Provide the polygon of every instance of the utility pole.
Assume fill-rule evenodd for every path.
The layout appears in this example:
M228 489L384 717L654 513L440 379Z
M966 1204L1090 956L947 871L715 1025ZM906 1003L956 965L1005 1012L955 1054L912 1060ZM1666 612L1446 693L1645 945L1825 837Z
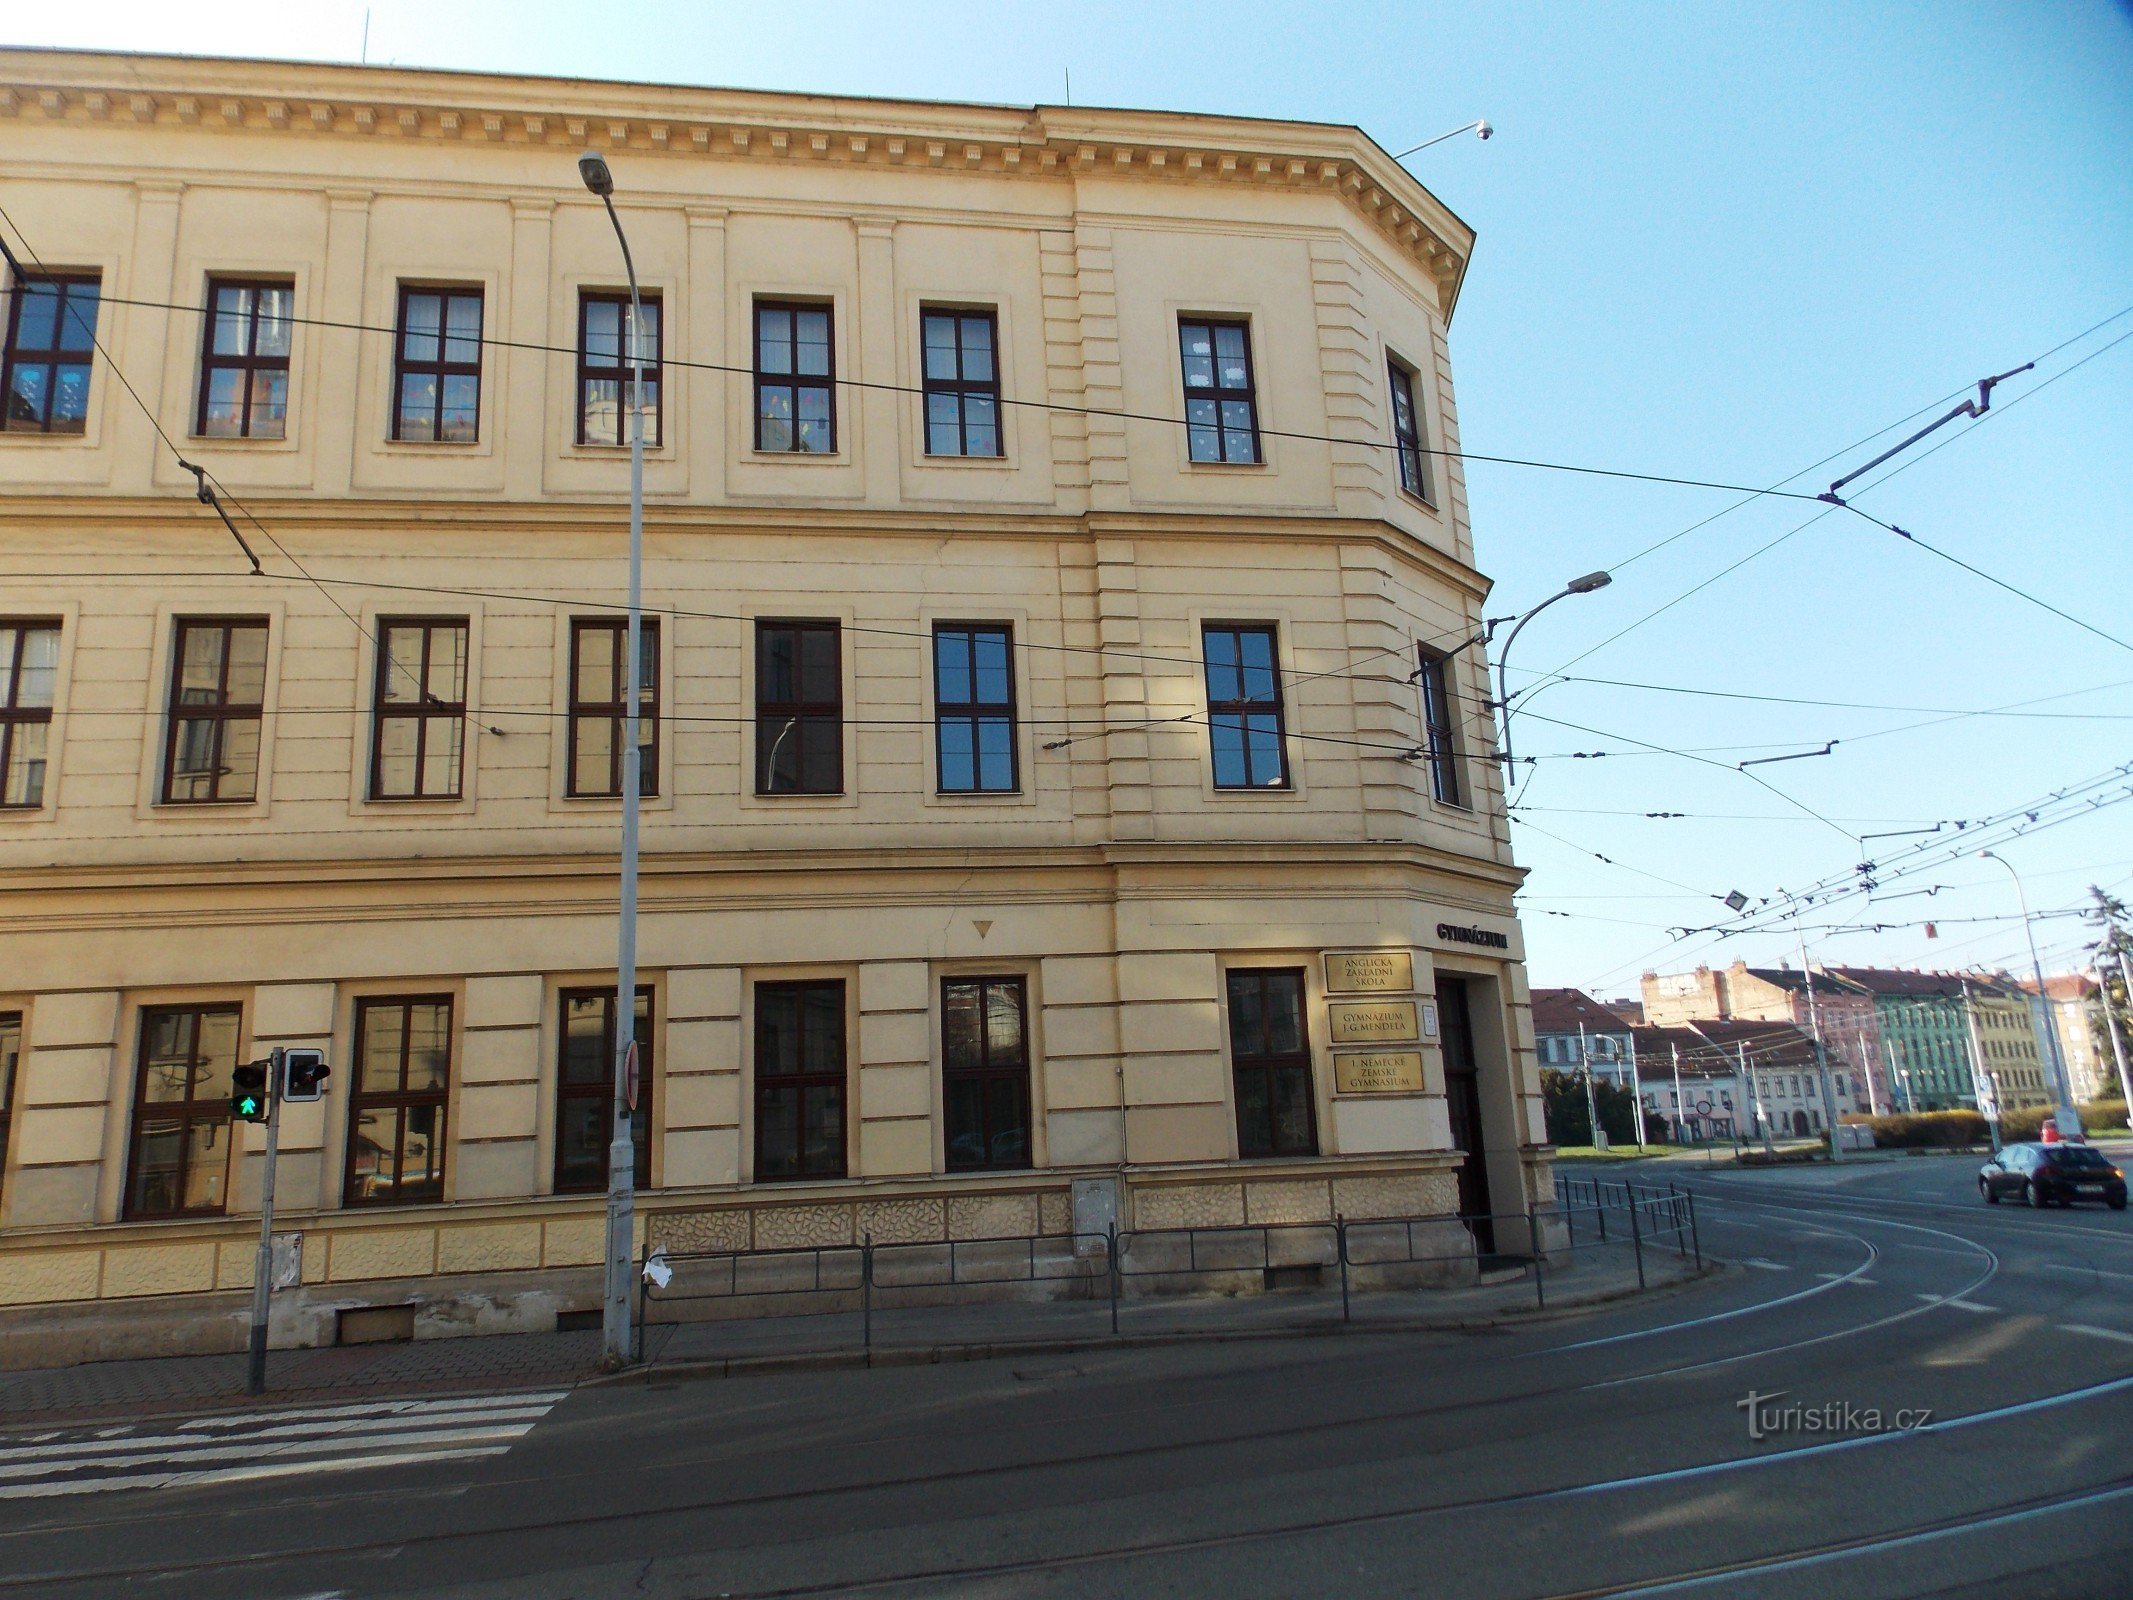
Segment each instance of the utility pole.
M2062 1138L2078 1139L2082 1132L2079 1114L2073 1107L2071 1090L2056 1028L2050 1016L2050 1001L2021 877L2011 863L1991 850L1979 851L1980 858L1993 859L2009 872L2015 883L2026 938L2031 956L2038 1003L2044 1014L2045 1059L2050 1071L2055 1102L2054 1116Z
M2099 1001L2105 1024L2105 1031L2111 1046L2122 1093L2129 1106L2129 1118L2133 1118L2133 1074L2129 1074L2127 1056L2118 1018L2114 1019L2109 995L2105 968L2099 959L2096 971L2099 993ZM2125 976L2125 953L2121 950L2118 954L2122 980Z
M1827 1122L1830 1153L1833 1162L1843 1160L1838 1119L1828 1063L1815 1000L1812 971L1801 929L1798 933L1809 1024L1813 1039L1814 1053L1821 1097Z
M1600 1122L1591 1071L1590 1049L1585 1026L1581 1020L1579 1027L1581 1069L1583 1073L1593 1147L1597 1150L1608 1149L1608 1140Z
M1680 1056L1678 1042L1670 1045L1672 1060L1672 1072L1675 1110L1677 1121L1683 1120L1685 1104L1680 1073Z
M1992 1086L1988 1069L1984 1068L1982 1046L1975 1009L1971 1001L1969 982L1966 977L1961 982L1962 1004L1970 1050L1970 1066L1974 1101L1987 1123L1989 1139L1993 1153L1997 1155L2001 1147L1996 1088Z
M1901 1089L1903 1106L1906 1112L1916 1114L1915 1098L1910 1089L1908 1070L1898 1064L1897 1049L1895 1041L1884 1039L1884 1045L1889 1064L1892 1107L1896 1102L1896 1090Z
M1875 1116L1881 1115L1880 1103L1875 1084L1876 1074L1873 1058L1868 1050L1863 1029L1855 1029L1855 1041L1858 1053L1859 1074L1864 1081L1869 1105L1869 1114Z
M1638 1073L1634 1034L1629 1036L1628 1059L1630 1086L1634 1110L1637 1141L1641 1151L1647 1143L1645 1114L1641 1098L1641 1086Z
M1766 1113L1761 1097L1758 1077L1748 1060L1745 1040L1737 1041L1737 1050L1742 1074L1749 1088L1755 1121L1766 1154L1775 1154Z

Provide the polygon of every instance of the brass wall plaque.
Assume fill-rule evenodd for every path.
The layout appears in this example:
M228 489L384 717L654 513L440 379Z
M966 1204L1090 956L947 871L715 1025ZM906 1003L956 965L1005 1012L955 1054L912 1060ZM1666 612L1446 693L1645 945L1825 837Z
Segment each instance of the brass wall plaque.
M1370 1002L1358 1001L1331 1001L1328 1006L1332 1043L1353 1044L1414 1041L1419 1039L1417 1004L1412 1000Z
M1329 991L1407 993L1414 989L1412 955L1405 951L1374 951L1350 953L1330 953L1325 956L1326 986Z
M1421 1092L1425 1087L1423 1056L1418 1050L1348 1053L1334 1054L1336 1093L1340 1095L1356 1095Z

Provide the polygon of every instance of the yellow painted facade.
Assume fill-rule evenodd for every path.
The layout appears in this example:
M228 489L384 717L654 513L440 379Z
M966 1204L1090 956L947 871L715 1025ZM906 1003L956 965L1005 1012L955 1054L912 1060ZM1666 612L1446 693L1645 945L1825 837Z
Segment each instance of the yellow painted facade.
M1112 1183L1122 1226L1448 1212L1461 1206L1439 1018L1448 975L1466 980L1490 1210L1515 1213L1548 1184L1510 857L1475 634L1480 601L1446 345L1470 230L1354 129L1147 113L898 103L355 68L0 50L8 241L29 265L97 283L97 341L80 432L0 431L0 624L57 629L39 799L0 810L0 1008L22 1040L0 1188L0 1306L234 1292L251 1282L262 1130L221 1128L220 1212L172 1219L133 1214L145 1013L173 1005L236 1005L239 1060L279 1045L321 1045L335 1068L324 1103L286 1107L277 1207L302 1240L300 1304L447 1303L478 1288L513 1326L593 1303L601 1196L555 1193L563 992L613 984L618 803L569 793L572 620L613 616L623 594L627 451L578 441L580 296L624 287L613 231L576 172L581 147L607 155L642 283L664 320L660 439L647 452L646 606L659 623L657 794L645 801L640 980L651 991L650 1172L639 1236L680 1249L1068 1232L1080 1183ZM354 1033L365 1001L449 1001L440 1199L349 1205ZM842 1177L764 1182L756 1052L767 983L842 982ZM232 617L265 629L254 795L174 804L167 790L179 624ZM944 981L1019 979L1029 1068L1026 1169L953 1172L943 1080ZM382 622L464 622L464 754L449 798L374 799ZM758 793L757 624L793 618L837 624L838 793ZM1301 973L1315 1153L1242 1159L1231 971ZM285 284L292 309L284 437L204 437L205 306L214 278ZM1014 789L941 793L932 633L957 621L1012 629ZM393 438L402 290L480 291L479 420L464 443ZM1420 1088L1336 1094L1326 954L1406 954L1417 1018ZM835 448L812 456L756 449L756 307L771 301L830 311ZM1218 783L1203 654L1208 626L1270 627L1280 670L1284 786ZM997 457L931 455L921 388L928 311L991 313L1001 393ZM1180 325L1197 319L1246 330L1260 460L1196 461L1186 427ZM1450 651L1456 804L1433 792L1416 648ZM1401 486L1389 389L1396 367L1411 387L1424 453L1416 492ZM210 472L267 575L255 577L180 458Z

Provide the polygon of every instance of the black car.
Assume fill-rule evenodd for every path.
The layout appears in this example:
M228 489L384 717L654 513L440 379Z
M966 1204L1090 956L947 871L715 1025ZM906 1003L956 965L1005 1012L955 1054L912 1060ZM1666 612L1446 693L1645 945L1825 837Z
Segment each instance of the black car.
M2083 1143L2010 1143L1980 1169L1978 1183L1981 1199L1996 1204L2006 1197L2020 1198L2037 1209L2049 1204L2070 1205L2077 1200L2099 1200L2120 1211L2127 1206L2127 1186L2123 1173L2099 1151Z

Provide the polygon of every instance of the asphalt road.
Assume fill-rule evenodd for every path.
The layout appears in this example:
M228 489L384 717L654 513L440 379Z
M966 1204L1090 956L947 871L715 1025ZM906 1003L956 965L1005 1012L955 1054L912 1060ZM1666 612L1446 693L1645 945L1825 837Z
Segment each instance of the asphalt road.
M2133 1596L2133 1221L2100 1208L2038 1213L1977 1203L1973 1160L1936 1158L1760 1172L1666 1168L1697 1190L1705 1244L1739 1265L1697 1287L1579 1317L1487 1334L1354 1335L438 1401L330 1406L190 1426L218 1443L159 1488L51 1494L55 1448L93 1460L96 1433L0 1434L0 1600L7 1596L359 1597L1070 1596L1643 1596L1808 1597L2041 1595L2063 1600ZM1754 1390L1767 1398L1757 1439L1741 1402ZM1930 1412L1928 1427L1896 1427L1898 1413Z

